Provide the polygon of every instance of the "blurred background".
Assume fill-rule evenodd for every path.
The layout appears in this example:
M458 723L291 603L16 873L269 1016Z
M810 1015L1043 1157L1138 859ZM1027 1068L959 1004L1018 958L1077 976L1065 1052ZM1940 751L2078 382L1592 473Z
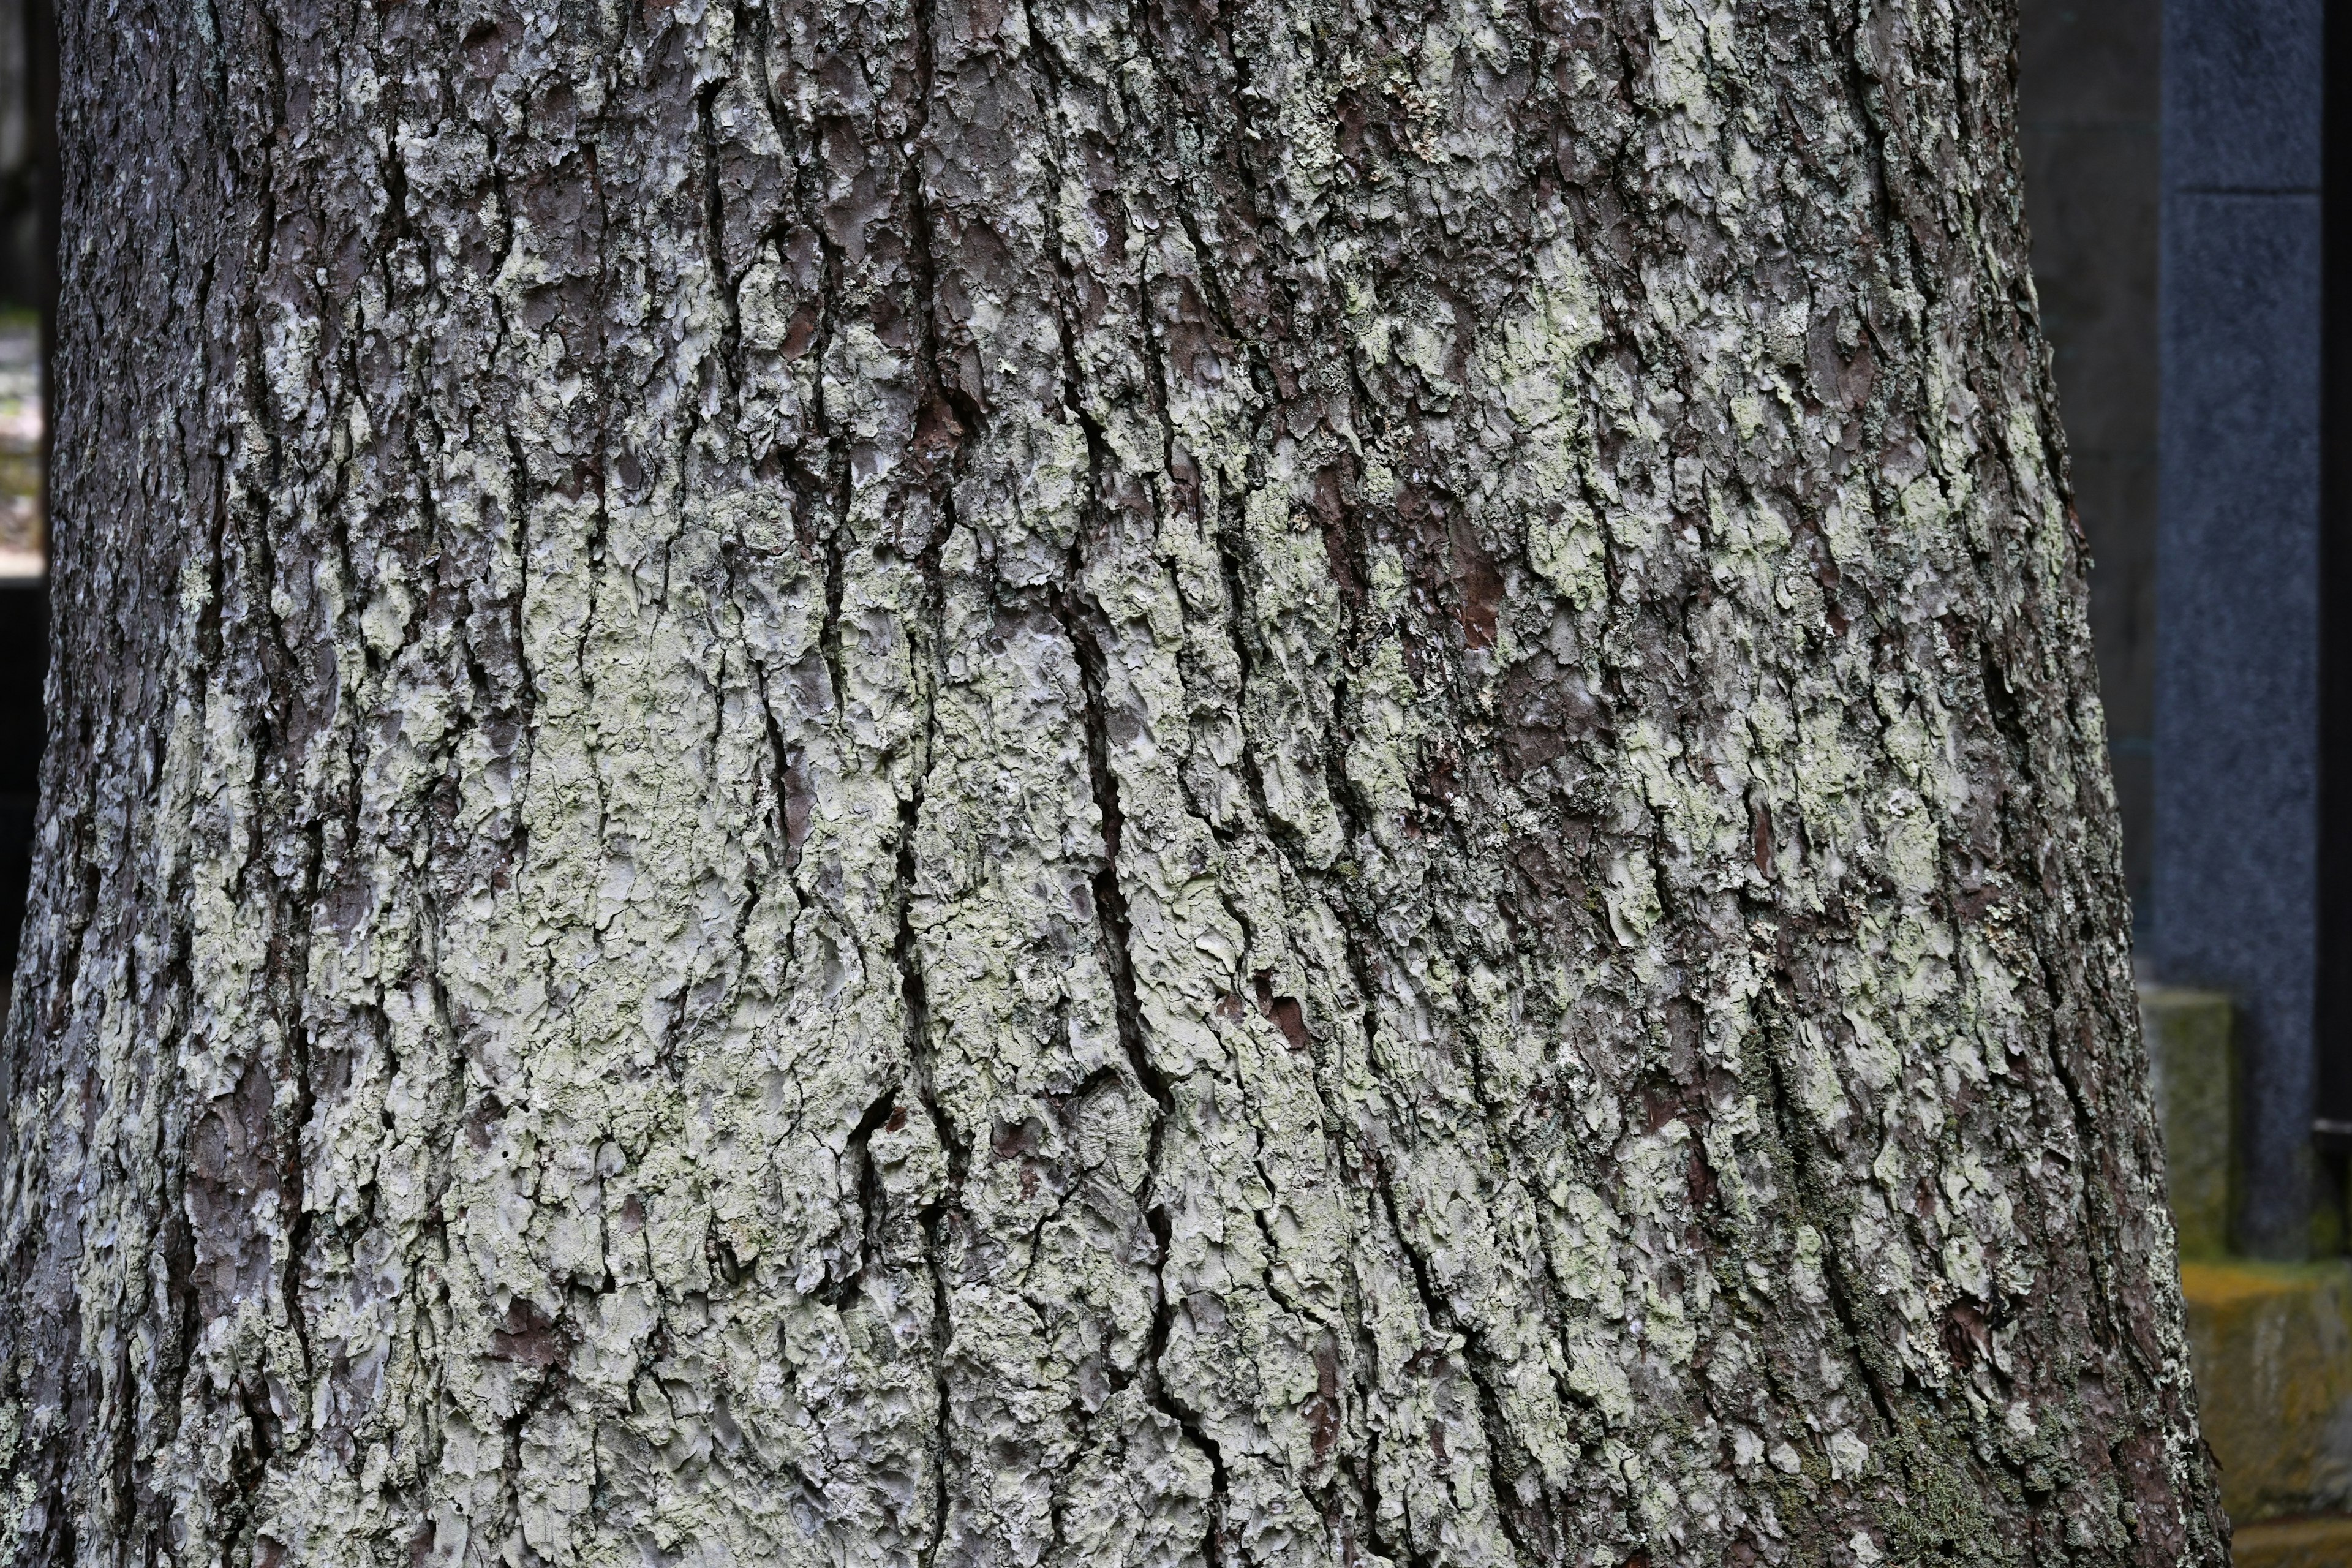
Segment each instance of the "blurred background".
M54 287L56 45L51 0L0 0L0 989L13 975L27 886L37 769L44 737L41 701L47 662L47 536L43 498L46 442L44 321Z
M2208 1436L2221 1460L2241 1565L2352 1563L2352 1281L2346 1194L2352 1152L2352 0L2020 0L2018 72L2022 164L2039 305L2054 352L2077 517L2092 550L2092 615L2142 988ZM12 974L26 887L47 644L43 320L53 292L57 194L53 0L0 0L0 963Z
M2352 0L2020 0L2019 127L2035 285L2054 358L2076 511L2093 555L2090 609L2135 926L2135 943L2205 1436L2219 1462L2240 1568L2352 1565L2352 1282L2346 1194L2352 1146Z

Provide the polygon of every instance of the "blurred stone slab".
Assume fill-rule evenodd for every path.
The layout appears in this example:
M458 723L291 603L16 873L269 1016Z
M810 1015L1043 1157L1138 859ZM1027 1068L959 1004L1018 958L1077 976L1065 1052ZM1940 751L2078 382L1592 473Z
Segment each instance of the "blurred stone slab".
M2222 993L2147 985L2140 991L2141 1012L2166 1152L2168 1195L2183 1258L2221 1257L2228 1249L2232 1213L2236 1067L2231 1000Z
M2346 1568L2352 1563L2352 1516L2326 1516L2261 1522L2236 1527L2232 1547L2234 1568Z
M2221 1468L2221 1501L2237 1523L2352 1509L2352 1262L2337 1259L2317 1264L2183 1263L2182 1279L2202 1431Z

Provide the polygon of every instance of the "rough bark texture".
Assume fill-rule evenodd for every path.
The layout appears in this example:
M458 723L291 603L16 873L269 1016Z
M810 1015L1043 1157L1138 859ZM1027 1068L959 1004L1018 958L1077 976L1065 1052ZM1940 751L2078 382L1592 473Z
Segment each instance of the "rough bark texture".
M2225 1547L2196 1429L2137 1031L2081 572L2020 224L2004 0L1521 0L570 1L517 11L468 0L127 0L68 9L56 670L39 878L6 1044L0 1511L16 1563L1076 1564L2218 1563Z

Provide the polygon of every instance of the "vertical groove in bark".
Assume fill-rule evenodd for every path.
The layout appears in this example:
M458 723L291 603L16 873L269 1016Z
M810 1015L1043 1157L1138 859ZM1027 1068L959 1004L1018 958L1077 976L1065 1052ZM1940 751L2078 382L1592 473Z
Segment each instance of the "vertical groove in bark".
M953 0L215 4L68 18L67 281L59 330L58 643L37 883L0 1073L0 1527L17 1562L1275 1565L2219 1562L2221 1528L2196 1433L2139 1045L2063 462L2017 218L2006 11L2000 4L1531 0L1521 5Z

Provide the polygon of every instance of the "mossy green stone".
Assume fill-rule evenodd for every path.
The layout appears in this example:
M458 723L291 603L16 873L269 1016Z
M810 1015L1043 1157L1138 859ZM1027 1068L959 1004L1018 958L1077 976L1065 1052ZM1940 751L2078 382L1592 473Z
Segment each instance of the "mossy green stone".
M2140 1003L2166 1154L2168 1194L2182 1258L2217 1258L2227 1251L2232 1206L2235 1068L2230 998L2220 993L2161 986L2142 988Z
M2352 1508L2352 1264L2337 1259L2317 1264L2189 1263L2181 1270L2202 1433L2220 1463L2223 1505L2235 1524Z
M2237 1529L2232 1545L2233 1568L2339 1568L2352 1561L2352 1517L2330 1515L2256 1523Z

